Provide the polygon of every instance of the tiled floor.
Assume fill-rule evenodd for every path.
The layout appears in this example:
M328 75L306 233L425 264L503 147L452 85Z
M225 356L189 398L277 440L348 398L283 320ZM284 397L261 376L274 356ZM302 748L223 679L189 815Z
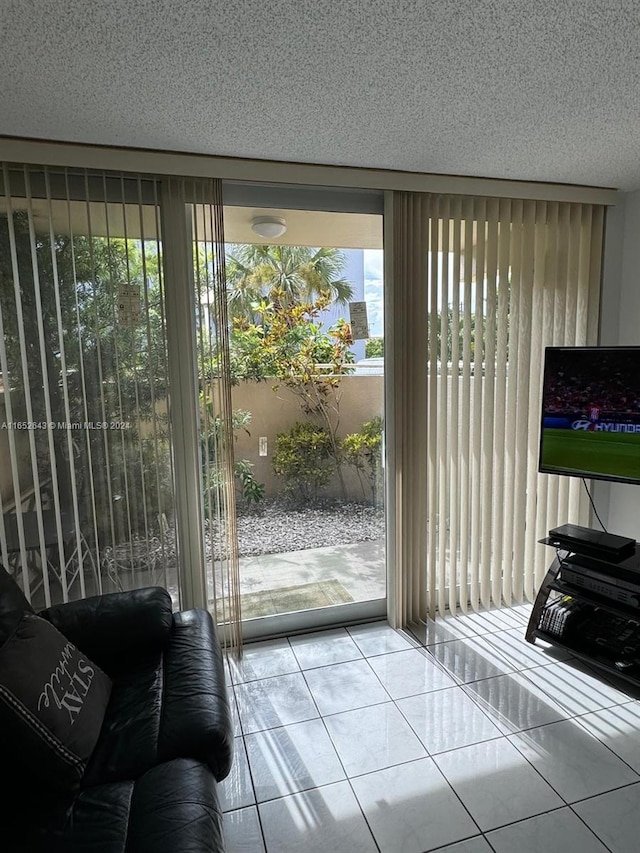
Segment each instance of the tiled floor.
M236 744L234 769L221 788L228 853L358 853L368 851L388 853L588 853L636 853L640 848L638 821L640 801L640 701L572 659L522 639L530 608L525 606L439 621L428 626L423 649L415 640L380 623L248 645L241 664L230 664Z

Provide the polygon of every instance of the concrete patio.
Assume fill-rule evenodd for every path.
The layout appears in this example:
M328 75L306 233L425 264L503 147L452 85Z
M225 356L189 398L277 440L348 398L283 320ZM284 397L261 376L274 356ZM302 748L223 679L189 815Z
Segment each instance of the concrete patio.
M344 603L378 599L386 597L385 542L381 540L294 551L285 553L240 558L240 588L242 599L242 613L244 619Z

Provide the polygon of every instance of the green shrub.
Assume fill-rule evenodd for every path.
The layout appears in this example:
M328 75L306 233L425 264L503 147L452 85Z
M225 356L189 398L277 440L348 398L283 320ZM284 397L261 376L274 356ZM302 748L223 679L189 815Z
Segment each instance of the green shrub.
M265 496L265 485L256 480L253 474L253 463L245 459L234 462L234 474L236 499L248 506L259 503ZM215 516L220 509L220 503L222 499L222 487L224 483L224 472L212 463L209 469L207 479L207 470L203 469L204 510L206 519Z
M276 447L272 462L274 472L284 480L286 492L291 496L295 496L306 502L317 500L319 490L328 484L336 468L331 437L327 429L307 422L296 422L288 432L280 433L276 436Z
M253 463L245 459L240 459L235 462L234 467L234 474L240 485L240 494L245 504L250 505L253 503L257 504L264 498L265 492L265 485L257 481L253 474Z
M209 463L207 475L207 464L203 465L202 475L203 479L204 505L205 517L210 518L216 511L216 505L221 499L220 489L223 483L223 473L216 463L215 449L222 433L222 420L219 414L215 414L212 400L207 402L201 392L201 406L207 408L208 433L202 436L203 454ZM265 485L256 480L253 473L253 463L246 459L239 459L234 462L234 478L236 482L236 494L238 499L247 505L261 501L265 494ZM240 409L233 409L231 417L234 439L237 439L236 432L241 429L248 435L252 435L247 428L252 418L251 412Z
M384 338L380 337L375 337L367 339L365 346L365 355L367 358L382 357L384 356Z
M383 420L379 415L363 424L360 432L349 434L343 439L341 446L344 462L354 467L360 481L363 493L365 496L365 477L368 481L373 503L377 504L381 476Z

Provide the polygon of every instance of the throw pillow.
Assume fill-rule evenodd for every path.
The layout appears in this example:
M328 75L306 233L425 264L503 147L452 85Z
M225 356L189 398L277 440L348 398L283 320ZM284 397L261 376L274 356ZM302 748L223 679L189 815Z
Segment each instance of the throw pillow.
M41 780L65 788L73 787L80 781L98 738L111 691L111 680L48 621L25 611L14 633L0 649L0 735L6 747L25 769Z

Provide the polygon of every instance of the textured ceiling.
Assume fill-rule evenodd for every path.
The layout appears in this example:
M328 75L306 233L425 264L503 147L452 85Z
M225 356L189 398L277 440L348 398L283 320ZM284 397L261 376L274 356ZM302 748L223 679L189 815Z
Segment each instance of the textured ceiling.
M628 190L640 188L640 3L636 0L477 0L231 0L224 3L201 0L0 0L0 134L258 158L609 186Z

